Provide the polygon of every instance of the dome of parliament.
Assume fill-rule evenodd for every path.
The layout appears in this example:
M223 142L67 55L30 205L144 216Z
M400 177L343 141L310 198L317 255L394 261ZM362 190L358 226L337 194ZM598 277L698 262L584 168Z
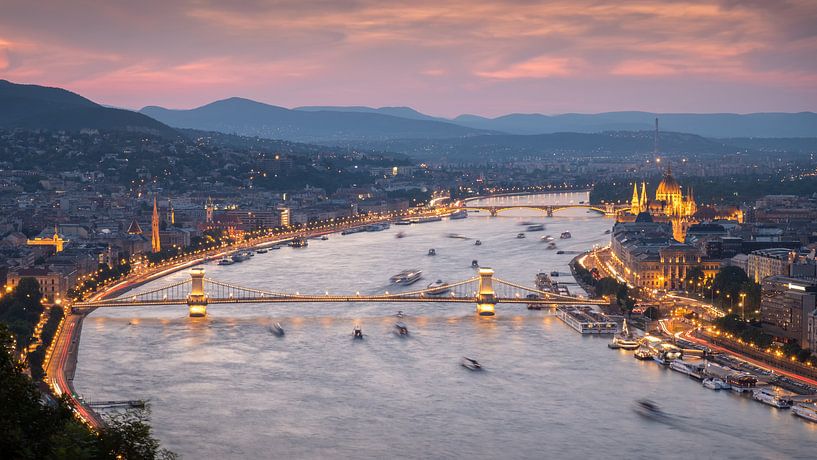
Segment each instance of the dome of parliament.
M674 178L671 174L670 170L668 169L664 177L658 186L656 193L656 197L660 200L670 196L676 196L680 197L682 195L681 186Z

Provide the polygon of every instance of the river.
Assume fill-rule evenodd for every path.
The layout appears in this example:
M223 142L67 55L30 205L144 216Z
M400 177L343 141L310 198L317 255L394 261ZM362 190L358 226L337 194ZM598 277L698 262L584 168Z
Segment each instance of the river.
M813 458L817 443L817 426L734 393L708 391L693 380L652 363L634 360L630 352L608 350L607 338L582 336L546 311L528 311L524 305L498 305L496 317L478 317L468 304L328 304L210 305L207 318L189 319L185 307L151 307L96 310L85 320L74 387L88 400L149 399L154 431L164 446L188 458L385 458L554 458L597 457L656 458ZM205 265L207 277L264 290L309 293L375 293L388 289L388 277L404 268L422 268L425 277L413 289L439 279L455 281L473 277L472 260L493 268L499 278L531 286L536 272L559 270L562 282L570 280L567 264L574 255L548 250L538 237L550 233L562 251L579 251L608 242L611 220L591 211L570 208L550 218L533 211L509 211L497 217L471 213L467 219L399 226L380 232L330 236L328 241L311 240L307 249L282 248L231 266ZM586 192L493 199L490 204L544 204L588 201ZM669 415L660 421L643 418L632 410L634 400L655 399ZM405 310L409 339L391 333L397 309ZM544 223L547 229L516 239L522 220ZM479 359L486 370L472 373L458 364L464 354ZM185 270L138 288L146 290L186 278ZM274 337L267 328L279 320L287 331L284 337ZM366 340L352 340L353 325L361 324ZM571 231L573 239L559 240L562 231ZM449 233L463 234L471 240L448 238ZM436 257L426 255L429 248L436 248Z

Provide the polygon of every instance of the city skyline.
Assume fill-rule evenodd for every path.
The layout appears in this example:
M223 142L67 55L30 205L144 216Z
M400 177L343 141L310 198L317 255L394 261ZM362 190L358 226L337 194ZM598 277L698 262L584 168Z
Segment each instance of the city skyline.
M295 2L250 1L226 7L209 1L98 6L91 2L41 2L35 5L13 0L5 2L0 28L0 79L64 87L106 104L136 109L149 105L190 108L235 95L281 106L325 105L409 106L433 115L450 116L466 113L494 116L516 112L560 113L641 110L660 112L711 112L814 111L817 100L817 65L813 59L817 46L817 6L804 0L768 5L761 2L686 2L669 5L651 1L636 5L612 6L595 2L471 2L463 4L349 2L306 5Z

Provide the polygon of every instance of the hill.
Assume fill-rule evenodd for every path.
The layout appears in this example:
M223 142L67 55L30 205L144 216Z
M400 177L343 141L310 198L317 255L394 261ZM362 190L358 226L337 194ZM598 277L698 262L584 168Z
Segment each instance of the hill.
M431 139L463 137L487 133L486 131L460 126L452 123L408 118L362 111L312 110L294 110L240 98L230 98L188 110L172 110L159 107L145 107L139 112L174 127L185 128L303 142L327 142L353 140L383 140L401 138Z
M147 132L172 136L176 135L175 130L147 116L131 111L105 107L79 95L63 89L32 85L17 84L4 80L0 80L0 128L21 128L77 131L83 129L93 129Z

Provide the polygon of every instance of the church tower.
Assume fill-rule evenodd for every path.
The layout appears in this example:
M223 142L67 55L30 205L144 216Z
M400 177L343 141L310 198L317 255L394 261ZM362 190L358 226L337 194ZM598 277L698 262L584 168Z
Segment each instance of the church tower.
M642 182L640 201L640 205L641 209L642 212L647 211L648 211L648 201L646 187L646 182Z
M214 204L211 197L208 197L208 199L205 207L206 211L206 223L208 224L212 224L213 222Z
M635 181L633 184L633 193L631 201L631 213L635 215L639 214L641 211L641 204L639 200L638 189L637 184Z
M152 232L151 236L152 250L153 253L157 253L161 251L160 232L159 212L158 211L157 199L158 198L154 197L154 202L152 218L152 227L151 225Z

